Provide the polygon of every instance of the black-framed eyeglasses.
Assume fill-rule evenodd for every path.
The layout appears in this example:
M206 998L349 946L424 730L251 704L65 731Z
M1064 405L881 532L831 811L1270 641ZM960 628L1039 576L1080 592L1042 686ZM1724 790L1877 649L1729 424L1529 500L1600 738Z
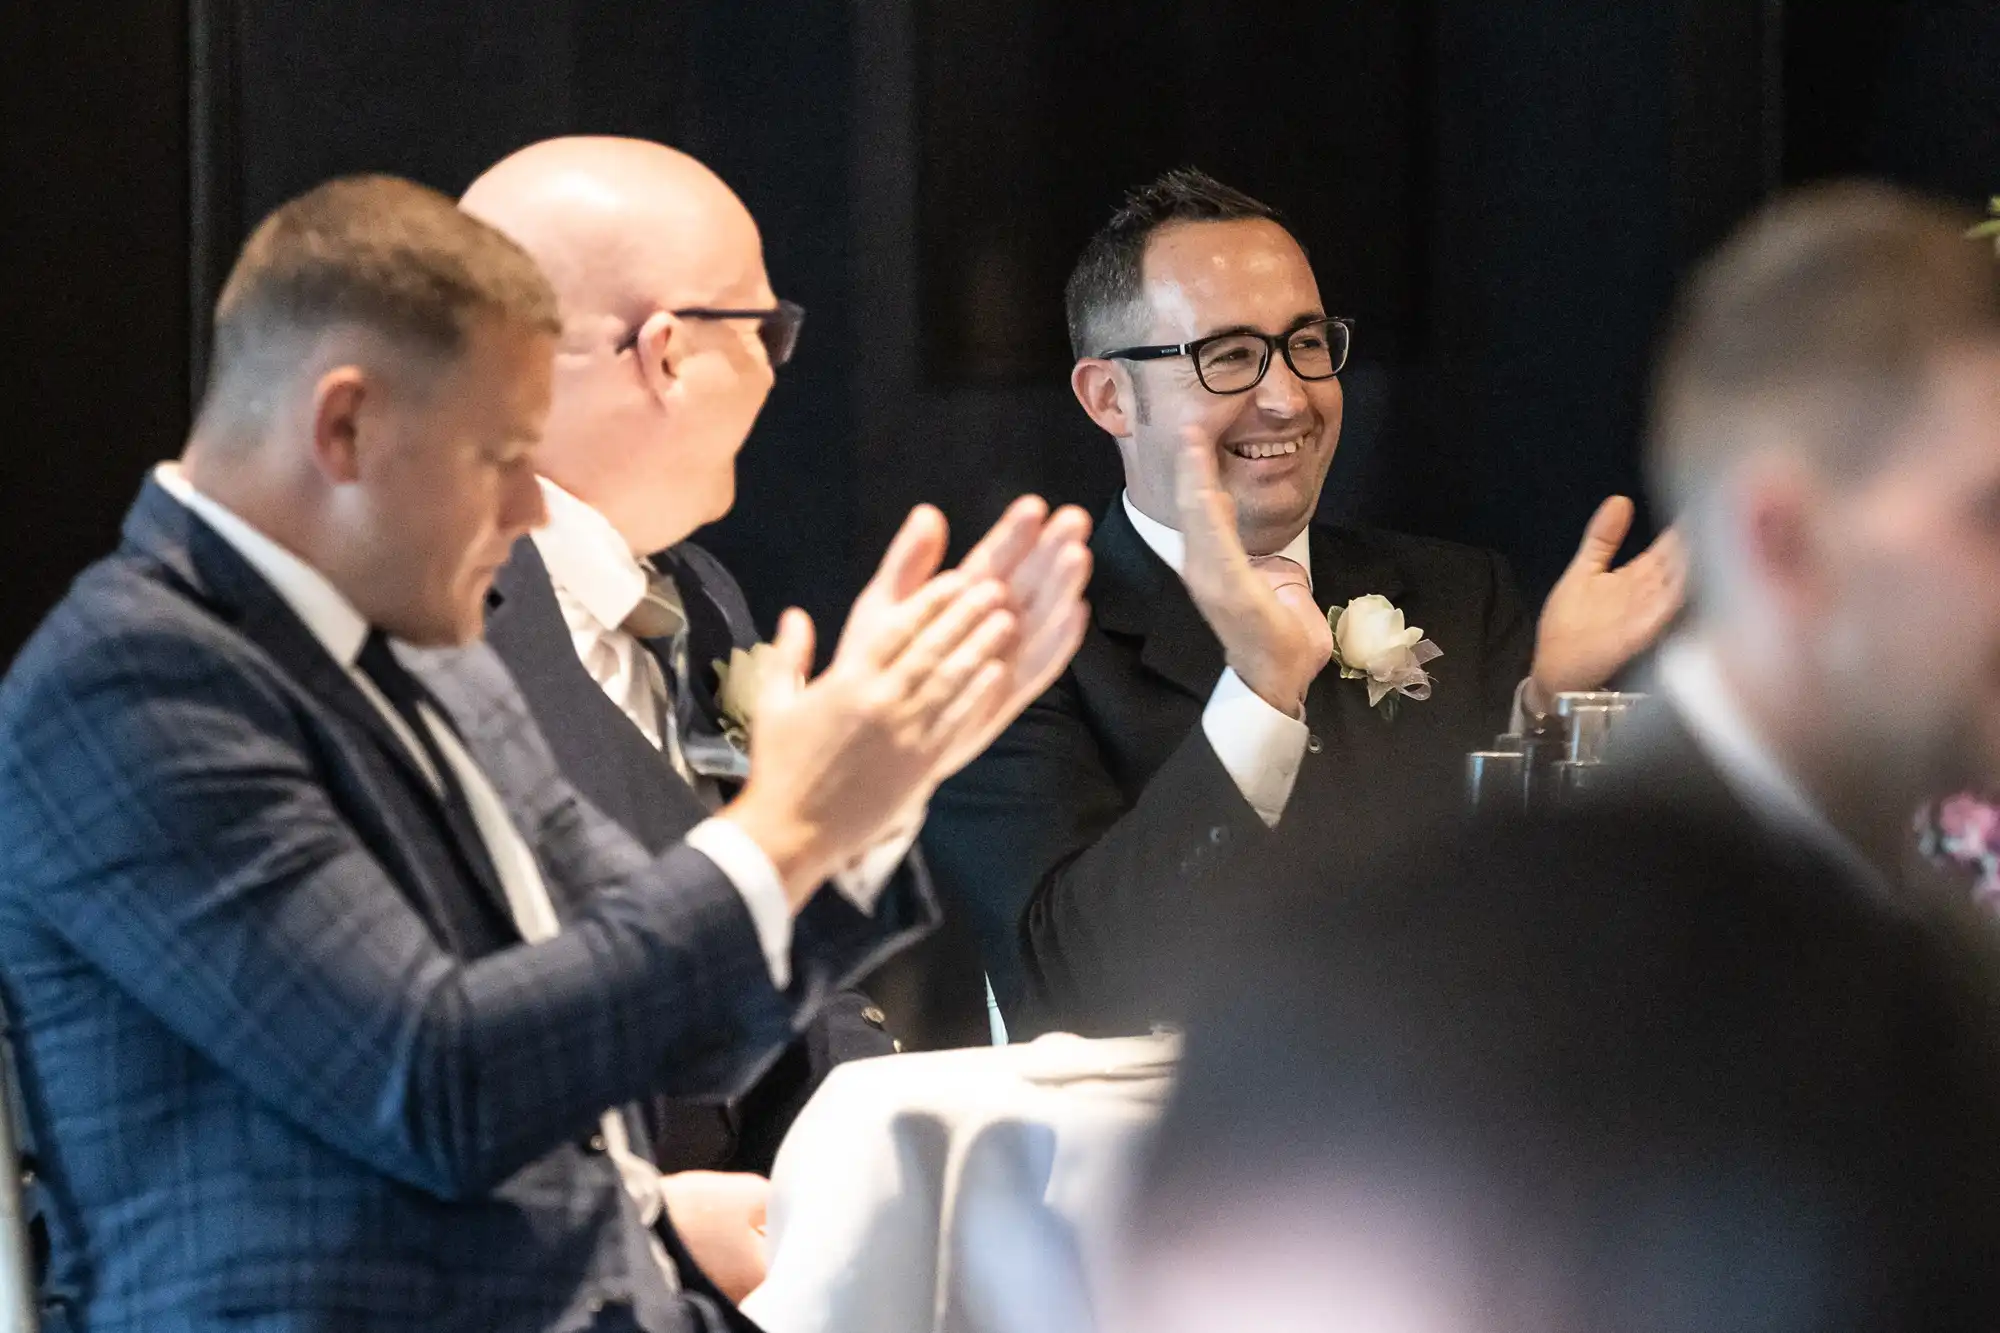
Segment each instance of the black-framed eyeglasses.
M1306 323L1280 336L1253 331L1224 332L1176 345L1137 346L1102 353L1104 359L1147 361L1187 356L1192 360L1198 380L1207 391L1222 395L1244 393L1257 386L1267 372L1275 349L1298 379L1312 381L1329 379L1341 373L1351 347L1353 320L1343 317L1331 317Z
M806 313L803 307L791 301L779 300L773 308L754 309L694 307L671 310L669 314L682 319L709 320L753 319L759 321L758 335L766 350L770 365L775 368L785 365L794 353ZM631 330L615 347L614 351L621 354L635 348L643 323Z

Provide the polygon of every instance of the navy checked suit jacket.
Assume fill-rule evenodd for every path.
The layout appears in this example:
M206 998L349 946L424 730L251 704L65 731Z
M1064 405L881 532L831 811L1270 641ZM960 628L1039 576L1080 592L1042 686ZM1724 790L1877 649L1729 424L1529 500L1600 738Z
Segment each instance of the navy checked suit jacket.
M935 918L935 904L891 894L871 920L825 894L798 918L791 991L775 991L742 900L710 861L682 846L653 859L564 782L505 672L483 647L459 655L455 718L540 861L566 928L549 942L522 944L492 886L465 882L428 789L380 715L265 581L190 512L149 481L128 517L120 550L85 572L17 659L0 689L0 980L14 1022L23 1098L39 1149L50 1238L49 1309L90 1330L452 1331L699 1327L692 1306L669 1295L594 1126L602 1110L654 1095L734 1094L750 1083L829 992Z

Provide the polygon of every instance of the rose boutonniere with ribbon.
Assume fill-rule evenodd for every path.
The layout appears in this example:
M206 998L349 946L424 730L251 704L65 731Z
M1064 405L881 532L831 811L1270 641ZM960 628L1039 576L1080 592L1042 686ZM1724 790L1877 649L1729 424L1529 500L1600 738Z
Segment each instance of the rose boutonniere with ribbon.
M1327 616L1334 638L1334 657L1343 678L1366 680L1369 706L1381 708L1385 717L1392 717L1401 697L1423 702L1430 695L1432 682L1423 665L1442 656L1442 650L1424 637L1421 628L1406 626L1403 612L1382 595L1371 594L1351 599L1344 608L1329 609Z
M723 736L737 749L747 754L751 730L755 719L755 705L768 673L782 668L773 645L761 641L748 649L740 647L733 648L728 662L711 661L717 680L716 703L721 716Z

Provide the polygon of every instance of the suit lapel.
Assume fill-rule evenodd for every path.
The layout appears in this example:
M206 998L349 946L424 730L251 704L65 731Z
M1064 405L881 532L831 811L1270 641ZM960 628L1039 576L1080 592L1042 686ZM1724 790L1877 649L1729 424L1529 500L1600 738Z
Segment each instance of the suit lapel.
M1090 594L1095 619L1108 634L1139 640L1139 660L1145 668L1200 701L1209 697L1226 663L1220 643L1197 609L1178 575L1145 544L1125 513L1122 501L1113 501L1091 542L1097 566Z
M438 836L451 852L452 835L430 783L413 754L379 711L277 592L232 546L156 483L149 480L126 523L125 540L172 570L188 593L269 656L278 670L306 694L367 736L398 772L410 794L424 805ZM406 881L417 884L434 918L448 923L455 915L439 897L436 887L398 841L373 848L378 855L401 862ZM479 856L456 856L501 922L512 923L502 887L479 870Z
M720 781L741 783L748 775L748 757L726 738L716 690L718 683L715 662L729 663L733 648L751 646L758 640L754 624L741 623L715 595L693 560L684 557L681 548L672 548L653 557L656 566L672 577L681 594L688 622L686 681L674 693L675 715L684 758L695 773ZM658 645L647 644L672 681L672 667Z
M223 539L155 483L149 482L127 523L126 539L177 572L187 589L269 655L289 678L371 737L411 780L428 785L414 757L375 707L270 584Z
M706 732L720 734L720 711L715 698L715 660L727 663L732 647L752 645L756 640L754 626L736 626L727 609L718 602L691 562L683 559L676 548L654 557L655 565L671 576L681 593L688 620L689 679L685 693L691 715L688 719Z
M709 813L659 750L655 749L590 676L577 655L545 565L531 539L523 537L495 581L495 594L488 599L487 638L515 679L567 777L582 794L656 853L670 845Z

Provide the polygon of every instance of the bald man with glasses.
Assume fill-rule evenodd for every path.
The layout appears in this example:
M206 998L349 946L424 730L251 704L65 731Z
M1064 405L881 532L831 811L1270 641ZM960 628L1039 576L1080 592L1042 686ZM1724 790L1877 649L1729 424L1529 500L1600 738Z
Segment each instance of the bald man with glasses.
M517 241L548 275L561 305L549 421L532 460L550 521L516 544L487 604L486 637L517 681L569 781L648 848L673 845L751 778L747 719L740 708L759 633L735 579L690 537L735 504L735 460L798 338L805 311L772 292L758 226L735 192L698 161L664 145L615 137L564 137L527 146L489 169L467 190L460 207ZM795 1113L834 1064L898 1050L894 1001L850 990L838 994L747 1094L728 1102L655 1100L647 1105L653 1161L666 1170L666 1209L691 1261L680 1266L733 1304L762 1280L766 1175ZM1049 685L1081 636L1088 516L1020 500L959 568L970 573L997 556L1012 570L1024 671L1007 685L1011 717ZM925 875L912 843L924 814L920 800L880 840L830 877L835 890L860 902ZM944 553L944 521L933 508L914 511L893 551L922 548L933 568ZM880 620L890 592L880 574L854 603L846 633ZM998 722L954 751L935 778L961 766L999 732ZM760 875L754 860L729 867L750 880Z

